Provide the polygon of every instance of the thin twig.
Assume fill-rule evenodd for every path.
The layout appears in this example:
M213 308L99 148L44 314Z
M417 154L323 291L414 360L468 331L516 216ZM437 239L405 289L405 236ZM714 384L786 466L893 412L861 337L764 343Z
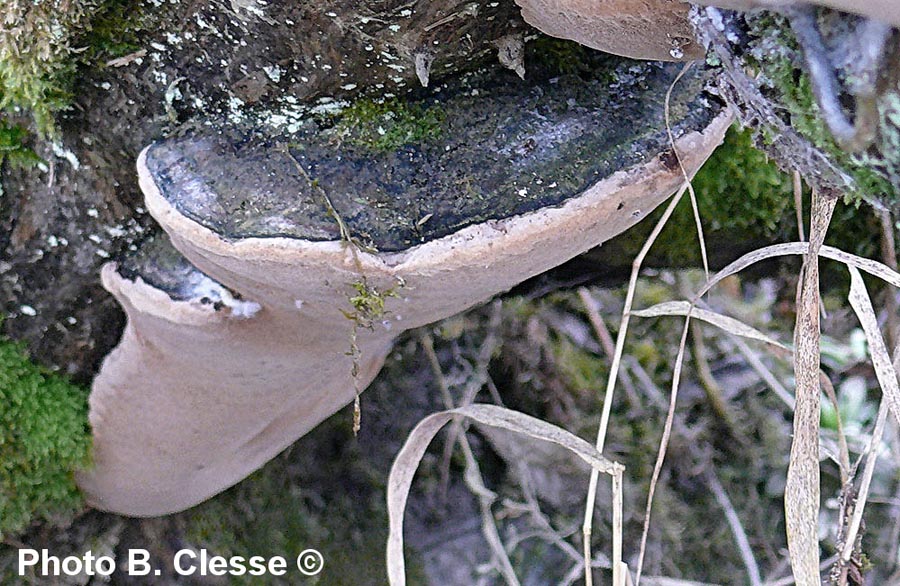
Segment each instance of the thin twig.
M498 570L508 584L518 586L519 582L516 576L506 551L499 536L491 507L498 495L486 488L476 459L465 434L460 432L458 442L462 450L466 462L465 481L468 488L478 498L482 516L482 531L491 549ZM423 333L421 339L424 341L422 345L435 376L439 388L442 392L442 398L448 410L455 408L447 383L433 347L433 342L429 334Z
M632 264L632 269L613 357L601 415L601 419L596 441L596 449L602 454L607 433L612 404L612 400L623 352L638 277L643 263L650 249L677 206L688 186L686 182L671 200L663 215L659 220ZM592 586L592 578L589 561L591 559L590 548L591 528L599 473L594 469L591 473L585 511L585 517L583 527L583 541L585 565L585 586Z
M787 406L790 411L794 411L795 401L792 393L785 388L778 379L744 340L737 336L730 335L730 338L747 362L779 399Z
M707 483L719 505L723 510L739 550L742 559L749 575L751 586L761 586L762 580L758 565L739 517L730 500L724 488L721 484L714 470L711 465L706 471Z
M675 87L680 80L690 69L694 62L689 60L681 70L667 90L664 105L664 116L668 139L684 179L687 184L695 225L697 232L705 278L709 279L709 266L706 246L702 222L700 216L696 195L687 172L680 156L676 149L674 137L671 126L670 119L670 109L671 95Z
M866 464L864 468L851 520L846 533L840 560L843 565L849 562L856 544L856 539L860 526L877 459L877 453L880 445L889 411L888 401L882 400L879 410L877 420L870 441L866 450Z
M586 287L579 287L578 293L600 346L611 360L615 357L615 344L603 318L600 312L598 302ZM622 385L631 403L637 408L641 407L641 402L639 398L633 381L627 368L622 368L620 374Z
M805 232L805 227L803 211L802 188L802 178L799 171L794 170L792 175L793 183L793 192L798 231L799 241L806 241Z
M667 450L675 417L675 411L687 340L691 319L691 311L689 310L686 315L678 352L673 369L673 376L668 409L659 448L650 483L645 511L635 582L636 586L640 586L640 582L649 530L653 500Z

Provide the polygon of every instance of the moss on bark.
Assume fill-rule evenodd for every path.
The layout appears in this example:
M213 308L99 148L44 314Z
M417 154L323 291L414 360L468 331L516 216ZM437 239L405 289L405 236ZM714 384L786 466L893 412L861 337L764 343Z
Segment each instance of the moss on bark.
M64 379L33 364L18 344L0 339L0 460L0 536L21 531L35 520L59 521L81 507L82 499L74 481L74 470L88 464L90 441L87 413L87 392Z

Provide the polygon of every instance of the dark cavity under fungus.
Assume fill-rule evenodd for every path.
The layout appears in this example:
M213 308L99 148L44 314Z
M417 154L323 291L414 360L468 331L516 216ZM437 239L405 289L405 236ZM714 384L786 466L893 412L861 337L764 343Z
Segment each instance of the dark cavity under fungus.
M212 305L217 310L222 307L223 297L241 299L239 295L209 277L190 263L173 245L165 232L160 231L139 242L134 250L123 256L118 263L117 271L122 277L133 281L139 278L152 287L165 293L174 301L198 301Z
M287 237L311 240L339 240L339 225L329 211L326 196L354 238L381 251L399 251L484 221L500 219L563 203L605 177L666 152L668 143L664 118L665 95L683 65L596 58L590 71L556 77L534 75L525 82L509 71L495 69L471 74L459 81L422 91L411 103L414 110L439 109L442 121L436 135L383 152L355 139L362 130L370 134L391 123L390 117L375 117L369 129L345 128L338 116L311 115L293 136L274 136L225 122L215 129L194 130L151 146L146 165L163 194L181 213L231 240L252 237ZM703 128L721 110L721 103L704 90L711 74L698 65L675 86L669 107L674 137Z

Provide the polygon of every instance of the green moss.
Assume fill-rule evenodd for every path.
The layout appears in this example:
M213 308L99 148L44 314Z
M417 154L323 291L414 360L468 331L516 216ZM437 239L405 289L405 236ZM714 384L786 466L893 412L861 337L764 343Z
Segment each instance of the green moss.
M554 362L570 388L576 390L583 390L596 388L599 381L605 380L608 376L608 362L606 358L595 354L574 343L568 337L557 337L551 343Z
M791 179L753 145L751 133L732 128L727 135L725 140L696 175L692 183L705 221L710 223L709 227L714 230L747 230L767 238L775 237L783 219L793 210L793 188ZM681 221L693 221L686 213L681 213Z
M133 48L141 11L137 2L120 0L8 0L0 6L0 20L13 25L0 28L0 110L21 110L31 114L40 134L54 136L56 115L70 106L77 68L82 65L122 54Z
M413 144L436 140L443 134L444 111L438 106L426 107L408 104L397 99L379 101L367 99L361 99L342 111L336 125L338 135L352 144L377 151L390 151L407 144Z
M733 256L756 246L796 234L793 205L793 190L791 178L780 170L765 154L753 146L750 132L731 128L724 141L695 176L692 183L696 196L705 235L709 241L726 241L734 243L735 250L709 250L715 265L730 261ZM699 248L693 212L686 196L668 223L652 253L654 266L700 266ZM632 259L642 245L663 210L657 209L651 217L613 242L617 250L612 254ZM725 253L729 258L716 258L719 253Z
M591 50L576 42L540 34L536 39L529 42L526 47L526 62L530 76L534 68L540 69L551 75L569 75L589 72L591 68L590 59Z
M0 171L1 173L5 164L19 168L33 168L45 162L36 153L26 145L29 135L28 131L20 125L10 125L0 118ZM2 179L0 179L0 196L4 194Z
M774 99L783 107L793 128L853 178L856 190L847 194L846 201L884 199L896 200L898 196L888 177L891 170L883 167L896 167L900 162L891 159L900 156L891 148L890 139L898 134L896 124L891 120L892 104L900 102L898 94L888 92L879 99L879 110L881 115L880 136L883 143L874 145L878 155L855 156L843 150L835 141L823 120L812 90L811 82L801 66L801 54L794 36L785 18L772 12L748 17L751 37L748 47L753 66L761 71L763 82L768 85Z
M33 150L26 146L26 142L29 136L28 131L21 126L15 125L11 125L0 119L0 165L6 162L13 166L21 168L29 168L34 167L44 162Z
M76 469L86 466L89 461L90 438L87 414L87 394L84 390L33 364L17 344L0 340L0 456L0 535L19 532L36 520L58 520L78 509L83 502L75 484L73 474Z

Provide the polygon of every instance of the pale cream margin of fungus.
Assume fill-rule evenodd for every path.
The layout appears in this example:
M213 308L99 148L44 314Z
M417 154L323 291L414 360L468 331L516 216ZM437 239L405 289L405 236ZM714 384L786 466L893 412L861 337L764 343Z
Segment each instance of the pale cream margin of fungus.
M688 18L690 5L680 0L515 0L521 8L522 18L529 24L549 35L574 41L595 49L636 59L675 61L683 61L703 58L706 52L696 39L694 29Z
M175 247L199 269L261 307L254 315L242 317L197 301L176 301L139 279L132 282L119 275L113 263L103 267L102 283L123 305L129 319L119 346L105 359L90 396L90 419L94 436L94 467L77 478L91 506L132 516L155 516L183 510L207 499L244 478L354 398L349 342L352 325L344 313L361 269L368 283L382 291L395 287L399 298L387 298L389 329L380 325L359 332L361 387L373 380L398 333L456 314L605 241L635 224L684 183L680 170L668 168L657 158L610 176L560 206L472 226L399 253L359 253L359 267L346 243L277 238L252 238L230 241L180 214L161 194L147 171L143 152L137 166L148 209L169 235ZM675 142L688 172L693 174L720 143L732 117L725 110L702 133L690 132Z

